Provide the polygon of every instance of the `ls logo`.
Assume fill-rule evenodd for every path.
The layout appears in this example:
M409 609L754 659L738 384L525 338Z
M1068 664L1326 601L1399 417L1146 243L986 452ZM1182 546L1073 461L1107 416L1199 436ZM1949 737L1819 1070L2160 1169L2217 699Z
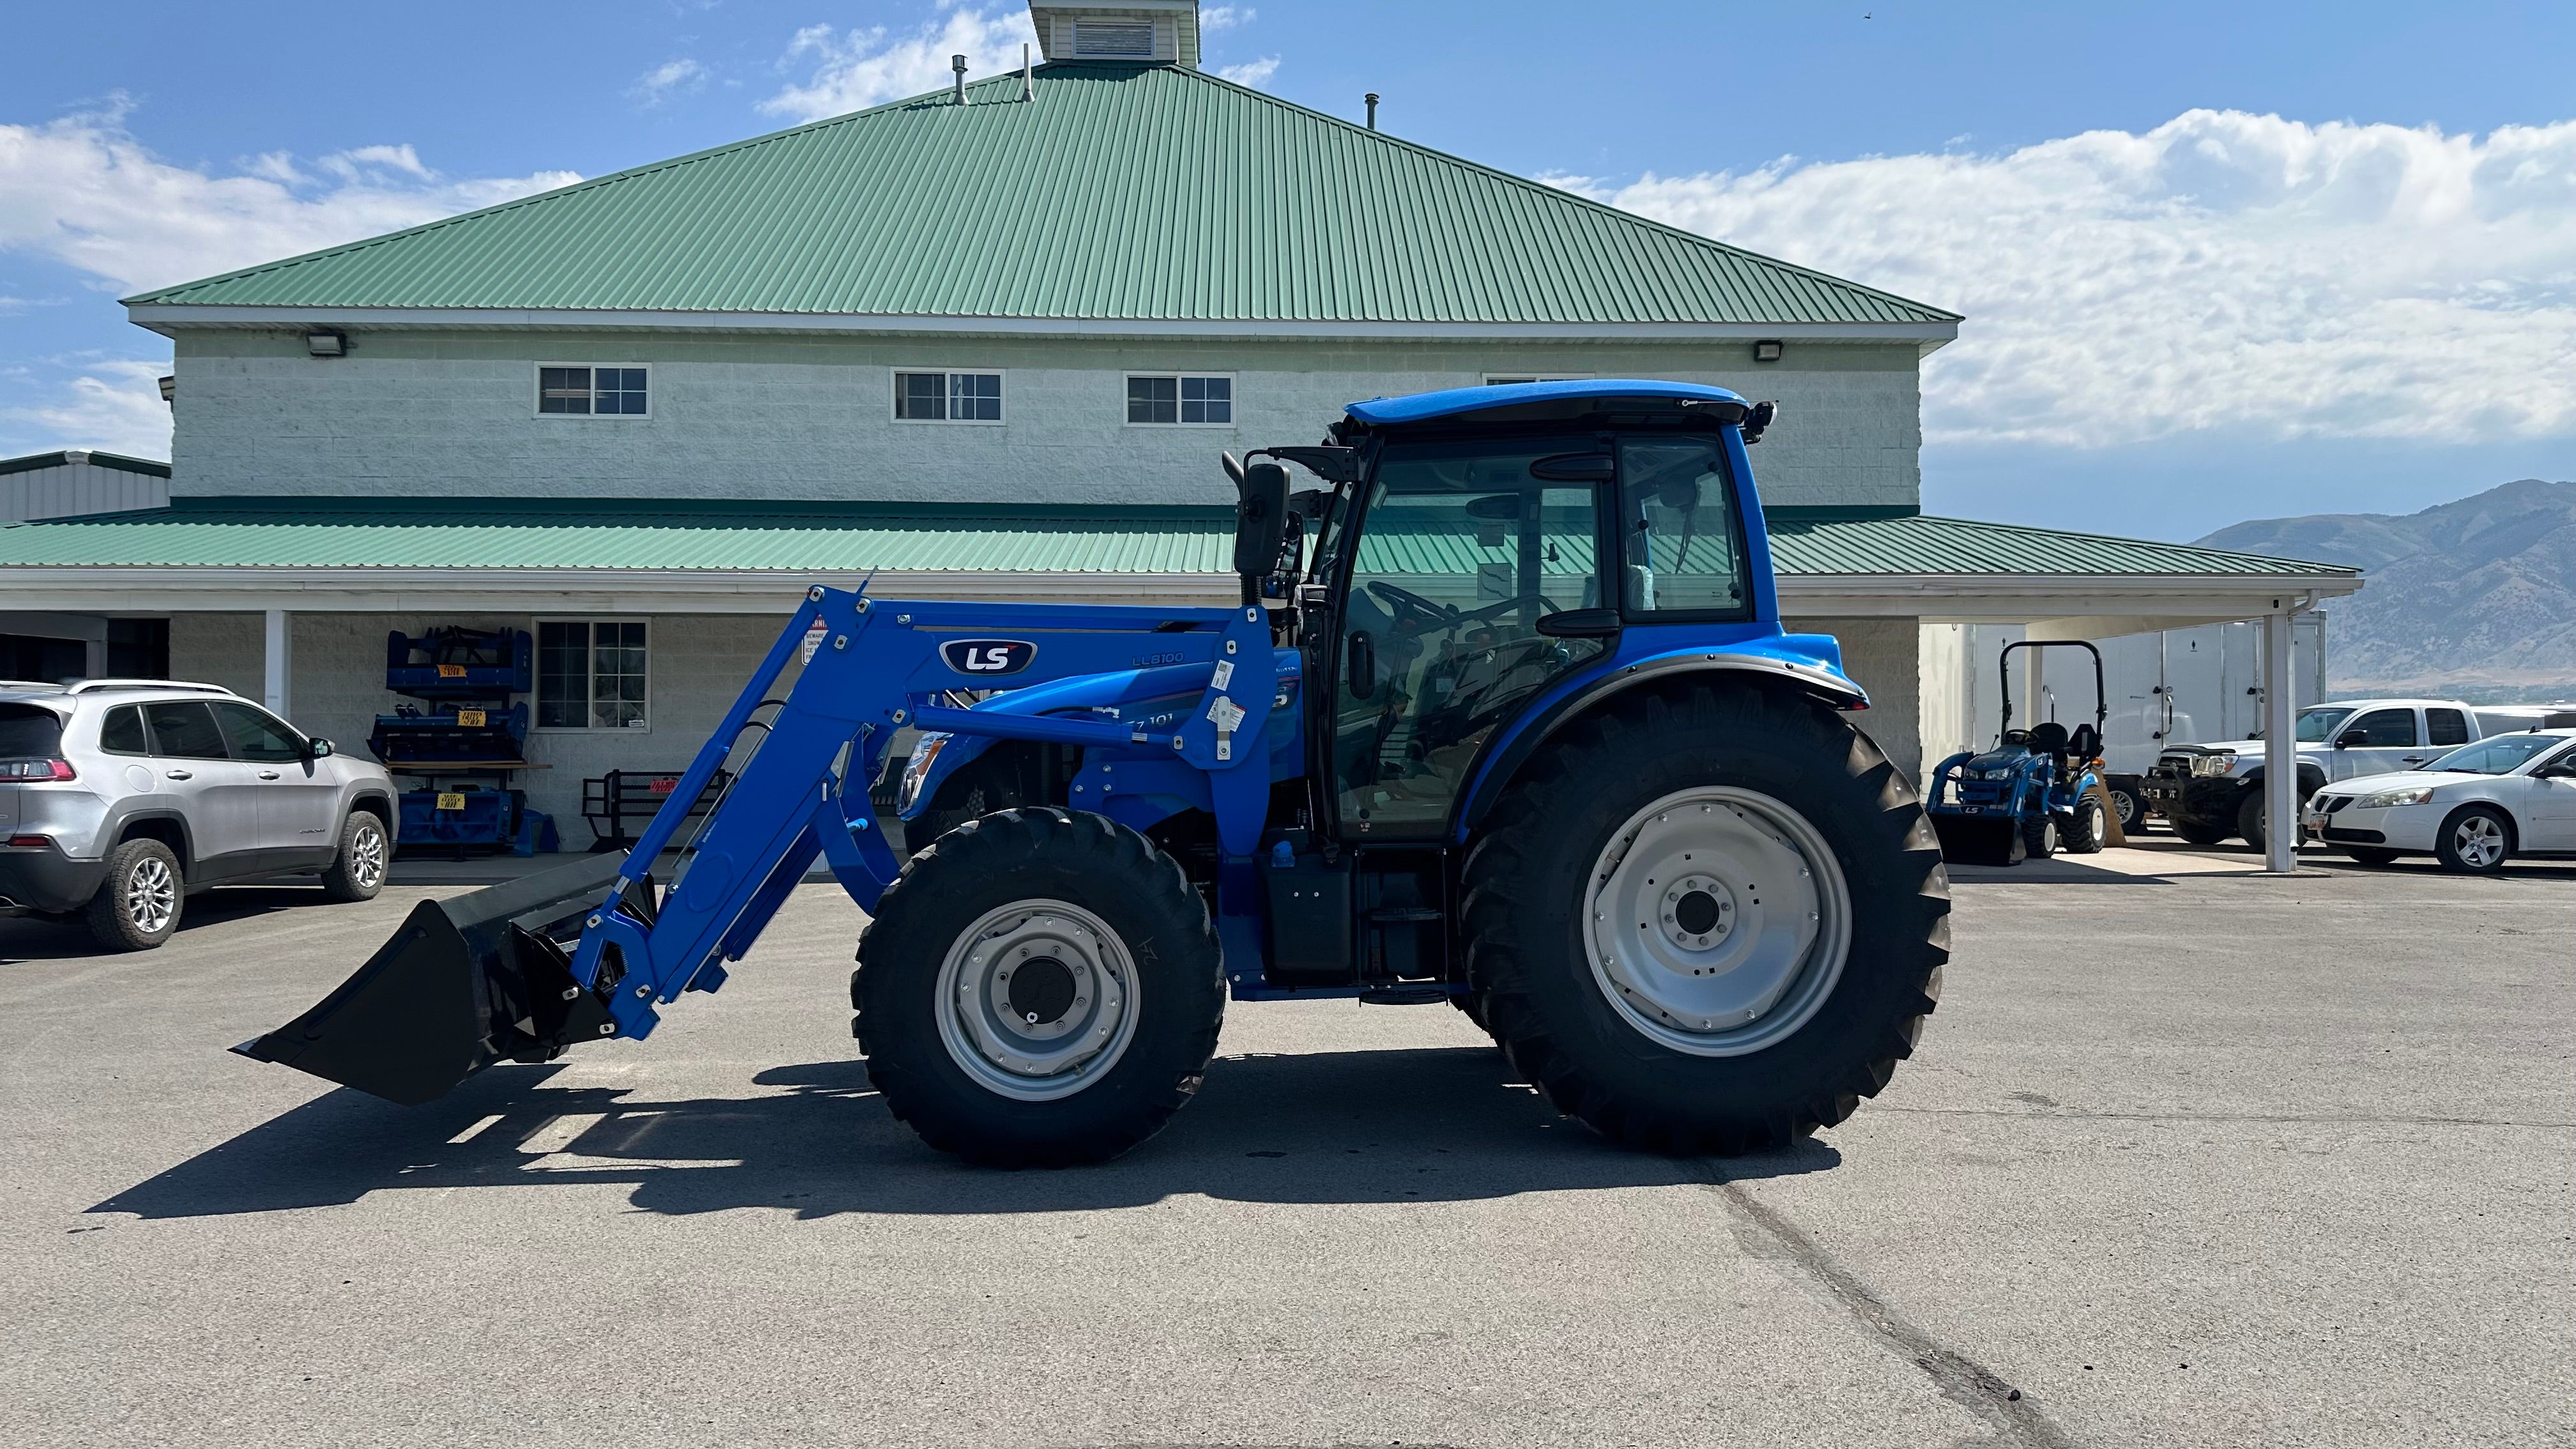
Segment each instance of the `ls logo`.
M941 646L943 660L952 670L966 675L994 676L1011 674L1026 669L1034 659L1036 644L1027 641L991 639L949 641Z

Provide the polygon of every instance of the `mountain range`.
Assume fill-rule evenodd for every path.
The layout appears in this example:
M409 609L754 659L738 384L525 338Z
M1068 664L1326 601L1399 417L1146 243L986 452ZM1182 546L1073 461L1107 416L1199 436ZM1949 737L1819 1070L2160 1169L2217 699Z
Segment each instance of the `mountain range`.
M2363 567L2368 576L2361 593L2328 606L2328 674L2333 692L2464 695L2481 702L2576 695L2576 483L2523 479L2410 515L2330 514L2242 522L2197 540L2204 546Z

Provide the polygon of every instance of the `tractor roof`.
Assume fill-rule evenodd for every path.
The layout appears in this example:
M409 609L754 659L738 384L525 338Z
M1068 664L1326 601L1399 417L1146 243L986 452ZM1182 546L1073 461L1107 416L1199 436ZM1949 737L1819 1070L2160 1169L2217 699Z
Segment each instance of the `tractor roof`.
M1615 410L1607 405L1614 400L1636 399L1655 406L1687 401L1745 403L1739 394L1719 387L1659 380L1588 379L1468 387L1347 404L1346 414L1365 425L1381 427L1454 419L1464 415L1553 404L1568 415Z

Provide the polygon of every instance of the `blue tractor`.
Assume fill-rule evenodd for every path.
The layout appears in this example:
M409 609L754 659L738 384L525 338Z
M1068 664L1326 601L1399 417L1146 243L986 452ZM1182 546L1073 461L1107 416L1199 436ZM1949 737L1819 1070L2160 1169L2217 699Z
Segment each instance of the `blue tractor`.
M1929 790L1929 809L1946 860L1960 864L2013 865L2031 857L2100 852L2110 829L2100 757L2108 705L2100 650L2085 641L2022 641L2005 645L2000 657L2002 711L1999 742L1992 750L1951 755L1935 768ZM2009 664L2015 651L2078 647L2092 656L2097 704L2095 719L2070 730L2051 719L2021 731L2014 728Z
M850 988L858 1050L887 1107L933 1146L985 1164L1060 1165L1105 1160L1151 1135L1190 1099L1210 1065L1228 998L1455 1004L1559 1107L1622 1143L1681 1153L1762 1150L1848 1116L1912 1051L1948 954L1947 885L1935 839L1907 779L1851 721L1868 704L1830 637L1784 633L1748 449L1774 412L1719 388L1645 380L1480 387L1350 405L1322 443L1224 459L1237 488L1234 606L1178 608L902 601L816 585L634 850L418 908L388 944L310 1012L237 1049L407 1104L433 1099L496 1060L545 1061L585 1041L644 1038L683 992L714 992L818 860L869 914ZM870 795L904 739L897 810L922 838L900 859ZM662 885L656 863L719 768L732 778Z

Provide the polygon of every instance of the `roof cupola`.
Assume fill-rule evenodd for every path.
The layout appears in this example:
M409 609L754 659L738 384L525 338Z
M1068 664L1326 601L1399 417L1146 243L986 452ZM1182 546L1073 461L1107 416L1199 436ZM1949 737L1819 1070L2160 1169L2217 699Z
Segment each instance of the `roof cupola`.
M1196 69L1200 60L1198 0L1030 0L1030 12L1044 57L1049 62L1092 61L1169 64Z

